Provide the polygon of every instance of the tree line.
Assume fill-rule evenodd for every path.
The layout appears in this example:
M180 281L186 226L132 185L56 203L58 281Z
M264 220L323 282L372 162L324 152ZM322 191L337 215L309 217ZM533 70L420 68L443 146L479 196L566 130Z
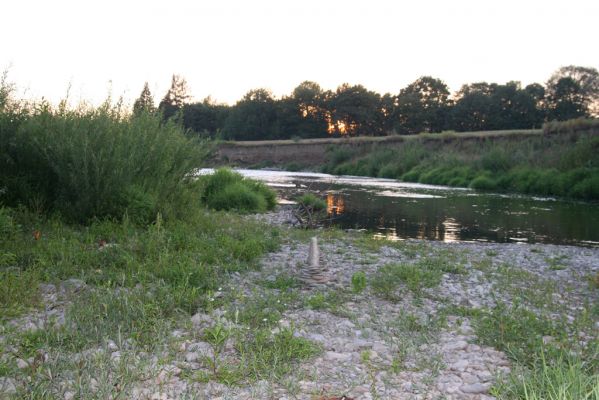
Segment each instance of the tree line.
M539 128L546 121L561 121L582 117L597 117L599 113L599 73L597 69L577 66L567 66L559 69L544 84L533 83L523 87L520 82L512 81L503 84L480 82L463 85L459 91L452 96L447 86L442 80L427 76L420 77L396 94L387 93L382 95L359 85L342 84L335 91L322 89L317 83L309 81L302 82L289 95L276 99L268 89L252 89L233 106L216 103L209 97L200 102L191 102L186 80L178 75L173 75L170 88L156 108L147 82L133 108L134 115L142 111L159 112L165 120L176 118L191 132L210 137L231 140L262 140L340 136L376 136L392 134L415 134L423 132L501 130Z

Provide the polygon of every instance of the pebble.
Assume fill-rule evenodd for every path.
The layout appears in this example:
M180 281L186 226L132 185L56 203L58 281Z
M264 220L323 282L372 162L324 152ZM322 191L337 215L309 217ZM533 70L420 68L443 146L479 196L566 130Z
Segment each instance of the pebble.
M488 384L476 383L471 383L473 384L469 384L461 386L460 389L462 392L472 394L477 394L486 393L488 390L490 386Z

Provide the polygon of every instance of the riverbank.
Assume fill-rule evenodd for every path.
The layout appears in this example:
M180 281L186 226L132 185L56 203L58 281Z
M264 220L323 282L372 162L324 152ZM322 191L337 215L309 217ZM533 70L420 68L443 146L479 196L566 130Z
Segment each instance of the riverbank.
M546 124L545 130L454 133L380 137L374 138L316 139L308 141L280 141L227 143L219 144L215 163L256 168L277 167L292 171L306 170L323 172L335 175L347 175L396 179L401 181L469 188L486 191L551 196L594 201L599 199L599 132L596 120L576 120L559 123Z
M162 280L135 282L134 276L143 271L126 267L133 251L147 257L152 250L160 258L180 247L183 237L170 227L165 227L161 241L152 236L155 250L139 244L148 242L143 232L136 232L134 242L121 235L100 246L91 238L86 239L87 260L97 260L90 268L67 270L58 275L39 278L36 304L14 316L4 315L0 340L0 390L17 398L45 393L50 398L105 398L164 399L168 398L325 399L344 395L357 399L488 399L495 395L514 399L527 381L533 390L543 390L541 355L565 372L570 364L583 384L579 390L598 390L596 353L599 327L599 291L597 284L599 249L567 246L416 241L391 242L375 240L363 233L334 230L306 231L290 227L288 209L281 208L275 213L246 217L246 223L220 213L208 217L228 220L215 237L243 235L238 257L205 259L206 266L214 262L228 270L185 311L164 312L164 306L148 299L167 298L198 284L164 286L167 273L184 260L186 252L166 264ZM326 284L308 288L299 280L307 258L309 237L318 236L322 264L331 280ZM272 246L260 247L269 253L248 250L253 237L272 241ZM19 260L40 256L34 246L28 252L17 254ZM48 249L55 259L66 251ZM245 258L238 268L225 268ZM114 279L98 279L112 271Z

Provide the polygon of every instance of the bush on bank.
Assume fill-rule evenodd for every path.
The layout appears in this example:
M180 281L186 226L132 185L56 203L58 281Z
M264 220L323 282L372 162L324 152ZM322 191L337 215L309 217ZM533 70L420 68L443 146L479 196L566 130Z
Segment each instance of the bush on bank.
M273 209L276 205L276 194L263 183L251 179L245 178L238 173L226 168L222 168L217 170L212 174L201 177L203 187L202 201L210 208L216 210L234 210L242 212L262 212Z
M195 185L188 177L189 172L200 166L207 153L207 146L187 137L179 126L172 122L162 123L158 115L142 113L134 117L127 115L118 105L114 106L108 102L97 108L82 106L71 111L65 107L53 108L47 103L25 105L7 98L0 105L0 202L10 206L23 205L30 209L44 213L58 212L70 221L84 222L94 218L121 218L126 214L133 220L145 223L151 222L159 211L165 215L174 212L180 198L185 198Z

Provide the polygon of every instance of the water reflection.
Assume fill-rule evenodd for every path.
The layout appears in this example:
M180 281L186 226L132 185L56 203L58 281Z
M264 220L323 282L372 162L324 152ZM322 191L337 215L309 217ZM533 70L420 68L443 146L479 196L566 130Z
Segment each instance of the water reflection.
M343 196L341 194L333 192L328 192L326 201L327 203L327 212L329 217L335 217L339 216L344 213L345 209L345 204Z
M448 218L442 222L443 230L443 237L438 239L448 242L455 242L460 240L461 226L454 218Z

